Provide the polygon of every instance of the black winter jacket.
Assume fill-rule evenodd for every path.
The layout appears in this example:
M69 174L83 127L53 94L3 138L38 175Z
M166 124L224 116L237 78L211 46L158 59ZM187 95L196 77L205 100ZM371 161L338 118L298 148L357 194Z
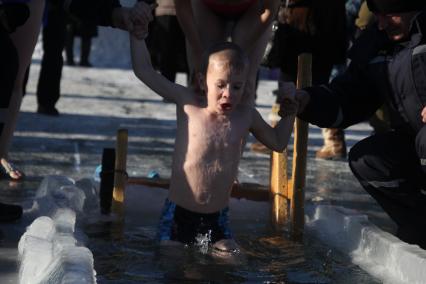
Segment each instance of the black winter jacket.
M330 84L306 88L311 97L310 101L299 117L304 120L321 127L345 128L367 119L386 101L390 107L391 124L392 128L404 129L415 134L423 127L421 112L426 105L426 11L422 11L415 18L411 24L409 41L402 43L394 43L389 40L385 33L373 28L367 31L356 41L351 49L349 57L351 62L346 72L333 80Z
M111 17L113 9L121 6L119 0L64 0L64 6L66 10L78 18L86 22L96 25L108 26L112 26L112 19Z

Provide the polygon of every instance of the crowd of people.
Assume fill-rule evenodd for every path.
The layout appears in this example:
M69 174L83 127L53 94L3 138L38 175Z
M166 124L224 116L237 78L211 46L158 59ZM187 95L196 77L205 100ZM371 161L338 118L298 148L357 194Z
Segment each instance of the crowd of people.
M86 39L95 36L97 25L111 26L129 31L133 69L136 76L168 102L176 103L178 124L169 195L165 203L159 227L159 239L163 242L193 243L197 235L211 232L214 248L220 251L235 251L238 247L234 241L228 223L228 205L231 187L236 178L238 164L249 131L270 150L281 150L287 146L295 116L323 128L324 147L315 154L319 159L342 159L348 157L349 166L363 188L371 195L398 226L396 234L401 240L426 248L426 79L426 4L424 0L285 0L176 0L140 1L132 7L122 7L118 0L0 0L0 168L4 179L21 180L25 175L9 161L7 154L25 87L26 77L45 9L48 17L42 31L44 52L38 87L39 114L60 115L54 106L60 95L59 86L63 62L62 51L67 43L67 63L74 65L71 39L75 34L75 28L68 34L64 15L91 28L90 32L79 35ZM256 83L260 64L265 61L265 50L269 41L273 44L266 58L267 66L280 69L280 86L277 93L281 119L275 127L269 126L255 109ZM313 86L300 90L295 89L297 55L309 51L313 56ZM374 129L371 136L356 143L347 156L343 129L351 125L369 120ZM9 222L19 219L22 214L21 206L0 203L0 222ZM188 72L188 88L174 83L177 72ZM81 66L89 66L87 41L80 62Z

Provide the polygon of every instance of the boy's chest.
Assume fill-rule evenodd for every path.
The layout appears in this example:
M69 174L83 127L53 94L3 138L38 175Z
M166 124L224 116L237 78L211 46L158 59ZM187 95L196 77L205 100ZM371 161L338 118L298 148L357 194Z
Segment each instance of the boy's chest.
M238 119L199 119L188 123L188 135L189 141L188 145L190 149L197 152L201 155L233 155L235 151L239 154L243 140L248 132L248 128L245 122L241 119L237 118Z

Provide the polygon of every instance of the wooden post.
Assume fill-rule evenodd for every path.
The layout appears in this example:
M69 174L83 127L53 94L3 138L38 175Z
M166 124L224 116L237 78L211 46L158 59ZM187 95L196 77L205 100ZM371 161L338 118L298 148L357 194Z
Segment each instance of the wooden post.
M272 200L272 223L276 230L282 230L287 223L289 218L289 205L287 179L288 181L287 172L287 152L286 150L282 153L273 151L271 154L270 179L270 188Z
M289 217L289 208L288 191L287 162L288 158L286 149L283 153L273 151L271 152L270 161L270 187L272 207L272 224L276 230L283 230L288 221ZM279 104L275 104L272 106L271 119L271 125L275 126L277 122L278 114L280 108Z
M116 150L115 171L114 178L113 201L113 209L115 213L120 216L124 216L124 209L123 205L125 196L125 187L127 180L126 166L127 156L127 151L128 133L127 129L119 129L117 132Z
M115 155L115 148L104 148L102 158L102 170L100 173L101 182L100 183L100 206L102 214L109 214L111 210L112 201L113 195L114 179Z
M295 123L294 140L293 162L292 175L292 184L290 193L291 234L294 239L301 240L303 236L304 224L304 192L306 173L307 146L308 136L308 123L297 118ZM311 86L312 82L312 54L301 54L298 59L297 89Z

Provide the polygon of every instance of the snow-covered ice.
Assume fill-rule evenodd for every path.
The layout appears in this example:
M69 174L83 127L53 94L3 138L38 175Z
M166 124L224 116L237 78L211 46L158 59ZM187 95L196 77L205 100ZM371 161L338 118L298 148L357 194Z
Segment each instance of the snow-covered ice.
M306 220L306 225L309 230L317 236L325 243L333 247L337 248L351 256L353 262L372 275L380 279L385 283L396 283L419 284L426 283L426 251L415 245L410 245L401 241L391 234L380 229L369 221L367 216L358 211L352 210L337 206L325 205L317 205L309 210L313 212L311 216L307 215Z

